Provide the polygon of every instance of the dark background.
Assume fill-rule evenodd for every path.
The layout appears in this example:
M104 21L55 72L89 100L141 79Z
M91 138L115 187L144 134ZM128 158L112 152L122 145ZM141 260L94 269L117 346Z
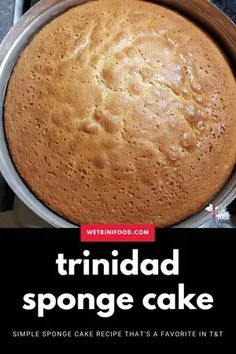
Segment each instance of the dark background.
M224 11L227 16L229 16L236 24L236 0L211 0L211 2L218 6L222 11Z
M224 330L223 338L193 338L189 339L147 338L119 338L118 341L153 342L189 342L193 344L197 342L217 344L227 343L234 339L235 315L235 231L231 229L176 229L156 230L156 242L151 244L121 243L106 243L86 244L80 243L79 230L25 230L14 230L14 234L9 230L2 230L0 238L1 246L1 320L2 326L1 337L10 343L49 342L46 338L26 339L12 338L12 330L145 330ZM118 276L59 276L55 262L58 253L64 253L66 258L81 258L83 250L89 249L94 258L109 258L112 250L117 249L120 255L120 260L130 256L132 248L140 248L140 258L159 258L160 260L171 257L173 248L180 248L180 276L174 276ZM126 311L117 310L112 317L103 319L97 315L95 310L82 311L75 308L69 311L58 309L46 311L44 318L38 318L35 310L27 311L22 309L24 293L51 293L57 296L63 293L70 293L75 294L89 292L96 294L113 292L118 294L127 292L134 296L135 302L133 309ZM185 288L187 293L193 292L199 294L206 292L211 294L214 298L214 306L212 310L205 311L199 310L177 310L165 311L161 310L149 311L141 306L141 299L147 293L177 292L177 283L185 282ZM78 338L73 340L78 343L94 341L92 339ZM71 342L73 339L57 338L52 342ZM98 341L108 343L111 339L107 338Z

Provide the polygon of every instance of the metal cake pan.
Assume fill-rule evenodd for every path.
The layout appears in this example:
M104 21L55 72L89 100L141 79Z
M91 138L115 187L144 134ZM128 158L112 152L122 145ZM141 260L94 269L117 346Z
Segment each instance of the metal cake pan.
M89 0L42 0L28 11L15 25L4 39L0 47L0 153L0 166L1 172L8 184L18 197L34 212L48 223L57 228L74 228L78 227L58 215L46 206L34 195L21 178L16 169L10 155L4 132L3 109L4 101L7 85L13 69L21 52L30 41L33 36L47 23L54 18L72 7L86 2ZM236 27L219 9L206 0L157 0L152 2L161 4L172 8L182 13L196 22L208 32L212 36L216 39L231 63L233 70L236 66ZM211 202L221 207L226 207L236 198L236 168L224 186ZM192 228L199 227L208 221L210 217L209 213L203 208L202 210L180 223L174 226L178 228Z

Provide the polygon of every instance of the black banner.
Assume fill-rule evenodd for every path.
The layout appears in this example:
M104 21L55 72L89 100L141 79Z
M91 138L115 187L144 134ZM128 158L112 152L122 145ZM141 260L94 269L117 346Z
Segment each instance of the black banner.
M160 343L178 342L227 343L233 338L234 332L233 324L235 308L234 283L235 275L235 229L176 229L156 230L156 243L81 243L79 230L35 230L25 229L21 230L1 230L1 267L2 277L1 288L2 320L3 328L1 332L2 338L10 343L47 342L105 342L114 340L123 341L142 341ZM70 269L74 274L69 274L69 260L88 259L104 259L111 263L112 259L123 260L132 258L133 249L138 255L138 275L126 275L121 273L118 266L118 275L104 275L101 266L98 275L91 275L92 271L90 262L90 275L83 275L82 265L78 263ZM178 266L178 274L169 275L163 274L162 261L173 259L173 250L178 250L179 259ZM140 263L146 259L159 259L159 274L147 275L140 270ZM201 309L197 304L197 296L206 293L212 296L212 309ZM190 309L186 306L180 310L180 289L184 287L185 296L196 294L190 301L197 309ZM158 305L159 294L171 294L172 309L161 309ZM118 306L122 302L118 298L120 294L128 294L133 297L132 308L124 310ZM69 310L60 308L59 297L64 294L69 294L69 299L60 299L67 305L69 300L75 301L74 307ZM59 254L64 256L64 275L59 274L56 262ZM26 294L34 294L34 309L23 309L24 305L29 307L30 302L23 300ZM144 306L143 300L146 294L152 294L150 300L152 310ZM89 294L91 296L81 304L77 294ZM40 313L39 304L42 299L45 307ZM44 294L51 294L49 299L43 298ZM100 294L107 294L112 296L101 298ZM46 309L51 300L52 309ZM167 305L170 301L166 299L162 302ZM171 263L167 268L171 273ZM131 264L126 269L132 269ZM83 305L83 309L77 308Z

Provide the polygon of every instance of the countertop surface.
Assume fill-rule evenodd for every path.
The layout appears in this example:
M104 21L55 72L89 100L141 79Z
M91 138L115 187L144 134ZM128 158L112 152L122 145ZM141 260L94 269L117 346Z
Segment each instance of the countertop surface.
M1 42L11 27L12 25L13 20L13 16L15 0L0 0L0 42Z
M0 0L0 44L12 25L13 21L13 16L14 10L15 0ZM3 208L3 210L7 208L5 201L5 195L7 192L7 188L3 179L0 173L0 213L2 208Z

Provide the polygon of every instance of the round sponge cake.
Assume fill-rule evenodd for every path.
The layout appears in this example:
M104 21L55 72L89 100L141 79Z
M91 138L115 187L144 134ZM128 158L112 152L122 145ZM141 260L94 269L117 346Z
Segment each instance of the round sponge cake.
M58 214L75 223L153 223L159 227L169 226L184 219L200 209L225 183L232 171L236 160L236 83L229 64L219 48L209 36L196 25L176 12L156 4L133 0L97 0L73 8L46 25L32 40L20 57L9 82L5 102L5 129L11 155L21 177L38 198Z

